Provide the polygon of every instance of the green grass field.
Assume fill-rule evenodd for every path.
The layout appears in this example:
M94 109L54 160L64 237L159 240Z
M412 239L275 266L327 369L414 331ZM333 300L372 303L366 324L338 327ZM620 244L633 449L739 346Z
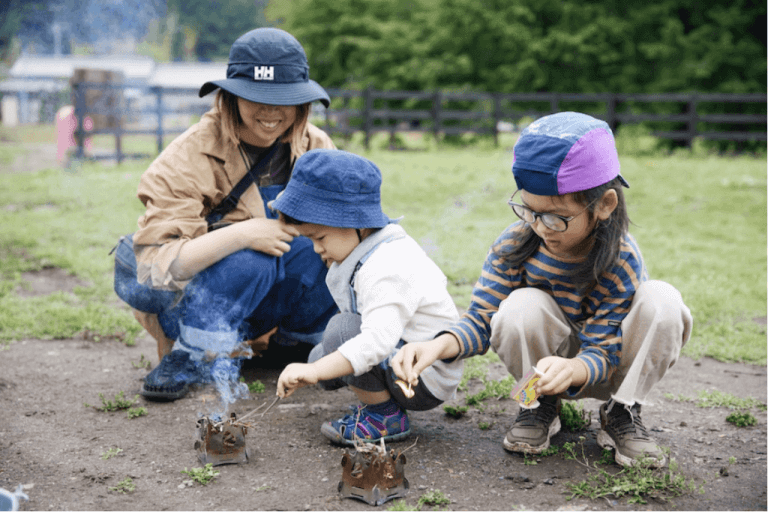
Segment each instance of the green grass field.
M640 244L652 278L668 281L681 291L694 316L694 335L683 351L691 357L709 356L722 360L766 364L766 162L764 157L695 157L682 153L671 156L621 156L622 172L632 186L626 193L633 233ZM141 331L126 306L122 305L112 291L112 258L108 253L120 235L134 231L143 207L136 198L136 186L148 162L127 162L117 167L86 163L75 172L57 169L21 174L0 173L0 344L25 337L66 338L85 331L100 337L116 336L129 341ZM426 146L418 151L389 151L378 149L363 153L381 167L384 177L382 195L385 212L392 217L403 216L402 224L447 274L457 306L467 307L471 291L491 241L516 218L505 202L514 191L509 143L499 150L483 142L470 148ZM64 292L42 297L22 298L14 290L23 285L21 273L49 266L61 267L90 284L70 294ZM345 147L361 153L361 147L351 143Z

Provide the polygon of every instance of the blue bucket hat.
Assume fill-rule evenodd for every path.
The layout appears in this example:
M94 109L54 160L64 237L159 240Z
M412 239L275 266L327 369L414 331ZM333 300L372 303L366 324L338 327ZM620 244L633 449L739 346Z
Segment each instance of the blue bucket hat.
M291 178L284 190L271 205L273 209L302 222L341 228L381 228L390 223L390 219L381 211L380 199L381 173L377 166L367 159L345 151L329 149L314 149L302 155L296 161Z
M274 28L259 28L250 31L238 38L231 47L226 79L207 82L200 89L199 96L203 97L218 88L225 90L236 96L252 102L273 105L298 105L320 100L327 108L331 101L326 91L317 83L309 78L309 68L305 51L297 39L285 31Z
M617 177L626 188L630 186L620 174L620 166L613 133L607 123L585 114L574 112L562 112L540 118L524 129L514 147L514 160L512 171L518 188L537 195L555 196L587 190L607 183Z

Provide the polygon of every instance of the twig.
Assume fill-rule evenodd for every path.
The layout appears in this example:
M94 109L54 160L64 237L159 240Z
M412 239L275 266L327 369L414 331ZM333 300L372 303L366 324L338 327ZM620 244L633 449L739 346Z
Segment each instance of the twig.
M279 401L281 397L277 396L273 401L267 408L267 409L262 412L260 417L262 417L263 418L266 413Z

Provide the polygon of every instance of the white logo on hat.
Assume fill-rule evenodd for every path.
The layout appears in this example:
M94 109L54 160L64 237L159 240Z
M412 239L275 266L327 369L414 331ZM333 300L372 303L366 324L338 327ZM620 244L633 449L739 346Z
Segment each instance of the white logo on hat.
M274 66L254 66L254 80L274 80Z

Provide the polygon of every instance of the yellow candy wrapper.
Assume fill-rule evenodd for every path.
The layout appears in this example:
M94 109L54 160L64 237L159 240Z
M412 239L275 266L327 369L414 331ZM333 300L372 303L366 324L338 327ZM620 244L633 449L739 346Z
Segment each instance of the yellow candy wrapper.
M519 403L522 407L531 409L539 407L538 394L534 387L534 385L544 374L534 367L532 367L515 386L511 393L511 397Z

